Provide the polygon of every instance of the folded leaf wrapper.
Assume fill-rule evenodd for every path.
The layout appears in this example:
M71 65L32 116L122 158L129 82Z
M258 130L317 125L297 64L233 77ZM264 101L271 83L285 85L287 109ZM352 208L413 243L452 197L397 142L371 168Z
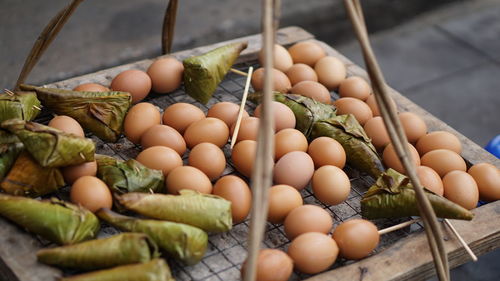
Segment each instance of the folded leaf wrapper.
M139 232L147 234L151 239L157 243L159 247L169 255L184 262L189 265L195 264L201 260L205 253L208 241L208 235L201 229L185 224L165 221L140 219L132 217L123 216L106 209L102 209L97 212L99 218L124 231Z
M416 194L414 189L407 177L392 169L389 169L379 177L374 185L366 192L361 201L361 210L362 216L368 219L387 218L395 218L413 216L419 216ZM474 215L468 210L453 202L426 189L424 189L425 194L428 198L435 212L437 217L443 218L467 220L471 220Z
M21 85L21 88L34 91L36 92L43 105L58 115L67 115L79 122L81 126L103 140L109 142L116 142L123 131L123 122L126 114L131 105L132 101L131 94L124 92L113 91L105 92L88 92L76 91L53 88L45 88L26 85Z
M13 93L11 92L9 93L4 93L0 94L0 123L7 120L12 119L20 119L28 121L32 120L39 114L41 105L39 101L35 92L17 92Z
M212 96L219 84L230 69L240 54L247 46L247 42L237 42L220 47L213 50L202 55L188 58L183 61L184 69L183 79L185 88L187 94L203 104L206 104Z
M38 261L47 264L65 268L71 268L85 270L90 270L114 267L121 265L147 262L159 256L158 250L155 242L146 235L141 233L123 233L108 238L88 241L76 244L53 248L43 249L37 252Z
M0 183L11 169L20 153L24 150L24 146L15 135L1 129L0 130Z
M23 142L25 148L42 167L61 167L80 164L86 162L94 161L95 146L94 142L90 139L80 137L72 134L66 133L60 130L33 122L16 119L11 119L2 123L2 127L14 134Z
M354 116L350 114L340 115L324 120L319 121L314 123L311 135L312 139L323 136L330 137L338 141L345 150L347 158L347 162L355 168L359 170L367 173L376 179L381 173L385 171L383 164L369 138L362 127L357 121Z
M94 238L98 232L100 227L99 221L95 215L89 211L81 207L53 198L49 200L38 200L15 196L0 194L0 215L19 225L28 231L39 235L50 241L60 244L73 244L82 241Z
M149 262L140 264L128 265L119 266L111 269L102 270L59 279L59 281L175 281L167 264L163 259L156 259Z

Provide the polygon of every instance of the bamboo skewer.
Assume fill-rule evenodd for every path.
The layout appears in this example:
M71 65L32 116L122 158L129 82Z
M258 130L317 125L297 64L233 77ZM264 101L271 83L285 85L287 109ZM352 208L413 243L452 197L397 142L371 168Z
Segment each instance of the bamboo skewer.
M169 0L167 8L165 14L162 29L162 54L166 54L170 53L172 48L175 29L176 17L178 5L178 0Z
M378 231L379 235L383 235L400 229L404 228L410 225L418 222L422 220L419 218L415 219L413 219L396 225L382 229Z
M248 74L244 72L234 68L230 68L230 71L239 75L243 76L247 77L245 76L250 76L251 78L251 74Z
M445 224L451 229L453 233L457 238L464 248L474 262L476 262L478 259L476 255L473 252L468 245L461 236L455 228L448 219L444 219Z
M249 68L245 86L242 99L239 110L232 137L231 140L230 147L232 150L236 142L239 131L240 126L247 99L251 78L253 71L253 67Z

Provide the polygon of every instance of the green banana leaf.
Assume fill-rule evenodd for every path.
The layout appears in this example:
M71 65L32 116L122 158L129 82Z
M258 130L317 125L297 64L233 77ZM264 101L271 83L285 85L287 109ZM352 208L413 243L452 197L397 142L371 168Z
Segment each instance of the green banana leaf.
M386 218L395 218L413 216L419 216L416 194L414 189L407 177L392 169L389 169L379 177L374 185L366 192L361 201L361 208L362 216L369 219ZM425 194L433 207L437 217L443 218L469 220L473 218L474 214L468 210L453 202L426 189L424 189Z
M175 281L171 274L170 268L169 268L167 263L162 259L155 259L147 263L119 266L111 269L101 270L59 279L59 281Z
M71 268L85 270L90 270L113 267L126 264L143 263L147 262L159 256L157 244L146 235L141 233L123 233L108 238L102 239L92 240L76 244L53 248L38 250L37 255L38 261L47 264L65 268Z
M247 47L247 42L236 42L217 48L202 55L188 58L183 61L184 69L183 79L186 91L187 94L203 104L206 104L212 96L220 82L221 82L236 60L241 52Z
M63 131L33 122L16 119L11 119L2 123L1 126L17 136L23 143L25 148L42 167L61 167L80 164L94 160L95 146L92 140L63 132Z
M148 235L151 239L157 243L159 247L169 255L189 265L197 264L204 255L207 247L208 237L204 231L198 228L185 224L165 221L140 219L132 217L123 216L106 209L102 209L97 212L99 218L124 231L140 232Z
M7 120L12 119L20 119L28 121L32 120L39 114L41 105L39 101L35 92L16 92L14 93L9 91L4 93L0 94L0 123Z
M147 194L143 193L128 193L121 196L117 196L117 200L126 208L145 216L153 218L183 223L198 227L209 232L222 232L230 230L232 227L231 202L221 197L214 195L204 194L191 190L181 190L179 195Z
M21 85L21 88L36 92L43 105L58 115L66 115L75 119L85 129L91 132L106 142L116 142L123 131L123 122L126 114L131 105L132 101L131 95L126 92L111 91L107 92L88 92L76 91L53 88L45 88L26 85Z
M311 134L312 139L323 136L330 137L338 141L343 147L346 153L348 163L355 168L359 170L367 173L375 179L385 170L381 160L375 148L372 144L370 139L366 134L361 126L352 114L347 114L345 115L339 115L328 119L315 122L312 129Z
M0 183L8 173L19 155L24 148L24 146L15 135L1 129L0 130Z
M50 241L60 244L73 244L82 241L94 238L98 232L100 227L99 221L95 215L91 212L82 207L78 206L53 198L49 200L37 200L24 197L7 195L0 193L0 215L19 225L28 231L39 235Z

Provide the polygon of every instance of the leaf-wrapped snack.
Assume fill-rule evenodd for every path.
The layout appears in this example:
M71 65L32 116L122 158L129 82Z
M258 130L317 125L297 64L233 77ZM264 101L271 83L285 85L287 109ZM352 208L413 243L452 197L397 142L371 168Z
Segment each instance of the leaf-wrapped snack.
M109 142L116 142L123 131L123 122L126 114L131 105L132 101L131 94L124 92L113 91L105 92L91 92L75 91L53 88L44 88L25 85L21 85L21 88L36 91L38 98L42 101L43 105L58 115L66 115L75 119L84 128L103 140Z
M95 146L91 139L83 138L72 134L66 133L60 130L33 122L16 119L11 119L2 123L2 127L8 130L17 136L23 143L25 148L42 167L60 167L80 164L94 160Z
M419 216L416 193L408 178L392 169L389 169L379 177L374 185L366 192L361 201L361 210L363 217L370 219L385 218L393 218L413 216ZM425 194L428 198L435 212L437 217L443 218L469 220L473 219L473 213L457 204L424 188Z
M375 149L365 131L352 114L348 114L344 115L339 115L328 119L315 122L311 134L311 138L315 138L324 136L333 138L341 144L346 153L348 163L359 170L367 173L374 178L378 178L381 173L385 171L382 163Z
M240 54L247 46L247 42L236 42L217 48L202 55L188 58L183 61L184 69L183 79L186 91L186 93L201 103L206 104L212 96L218 85L223 79L226 74L230 69Z
M0 129L0 183L10 170L19 155L24 148L23 144L19 140L16 136L6 131Z
M148 194L142 193L129 193L118 197L117 200L126 208L148 217L183 223L198 227L206 231L213 232L222 232L230 230L232 226L231 202L219 196L204 194L191 190L181 190L179 195Z
M59 279L59 281L175 281L167 264L163 259L155 259L149 262L140 264L118 266L111 269L101 270Z
M7 120L12 119L20 119L28 121L32 120L39 114L40 110L40 103L35 92L16 92L14 93L10 92L0 94L0 123Z
M126 231L139 232L147 234L152 240L156 242L161 249L171 256L180 260L189 265L195 264L201 260L205 253L208 241L208 236L203 230L186 224L156 220L147 220L124 216L118 214L106 209L102 209L97 212L98 217L119 229Z
M58 244L72 244L93 238L98 233L100 226L99 221L95 215L84 208L53 198L50 200L36 200L23 197L0 194L0 215L21 226L27 230Z
M106 268L127 264L144 263L159 256L156 244L147 235L140 233L123 233L108 238L88 241L72 245L46 249L42 249L37 252L38 261L47 264L65 268L72 268L86 270L90 270Z

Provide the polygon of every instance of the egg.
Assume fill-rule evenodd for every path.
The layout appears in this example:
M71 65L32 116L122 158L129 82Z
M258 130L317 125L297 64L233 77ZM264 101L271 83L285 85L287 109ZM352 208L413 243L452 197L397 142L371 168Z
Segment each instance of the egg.
M290 68L285 73L289 79L292 85L292 86L302 81L313 81L317 82L318 78L316 73L313 68L308 65L302 63L298 63L296 64L295 64Z
M184 69L183 63L172 57L168 57L155 60L148 68L147 73L151 79L152 85L152 89L157 93L163 94L171 92L175 90L180 87L182 81L182 77Z
M188 147L191 148L200 143L205 142L213 143L219 147L223 147L227 143L229 136L229 129L225 123L219 119L210 117L208 117L193 123L188 127L184 133L184 138L186 142Z
M462 150L461 144L458 138L453 134L449 132L443 131L434 131L423 136L419 139L416 144L416 148L421 156L432 150L439 149L447 149L455 152L460 154Z
M410 112L402 112L398 116L403 127L408 140L411 143L416 143L419 138L423 136L427 133L427 126L421 117L415 114Z
M310 156L306 153L301 151L294 151L286 154L281 157L277 162L274 167L274 182L277 184L286 184L294 187L299 190L303 189L309 182L314 172L314 165L313 161Z
M329 268L336 261L339 251L337 244L331 237L325 234L316 232L308 232L310 233L305 233L299 236L291 242L287 252L292 259L296 268L303 273L314 274L321 272Z
M165 146L171 148L177 152L181 156L185 153L186 149L186 144L182 136L178 131L171 127L166 125L156 124L151 127L142 135L141 140L141 145L143 149L148 148L154 146Z
M85 83L79 85L72 90L76 91L80 91L97 92L103 92L110 91L110 89L106 87L99 84L93 83Z
M213 194L221 197L231 202L231 211L233 223L236 224L244 221L249 214L252 202L252 195L250 189L245 181L238 177L233 175L229 175L220 178L215 184L213 188Z
M272 111L274 116L275 130L277 132L287 128L295 128L296 123L296 119L294 114L292 110L286 105L276 101L272 101ZM253 114L257 117L261 117L261 112L262 104L257 106Z
M327 104L331 104L331 99L329 90L326 87L319 83L314 81L303 81L296 84L292 87L291 92L293 94L305 96L313 99L319 102Z
M385 148L383 151L382 157L383 161L386 166L395 170L399 172L399 173L406 174L406 170L404 168L397 155L394 147L392 143L389 143ZM409 143L408 144L408 150L410 151L412 158L411 156L414 166L416 167L420 166L421 162L418 153L414 147L414 146ZM424 163L421 164L425 165Z
M63 167L61 171L63 175L65 182L69 184L73 184L77 179L83 176L95 176L97 172L97 164L95 160L89 162L85 162L81 164Z
M339 88L339 97L350 97L359 99L365 101L369 96L372 91L371 86L367 83L365 79L357 76L352 76L345 79L340 83Z
M333 220L329 213L320 207L315 205L307 205L307 204L298 207L292 210L286 217L284 223L284 229L287 237L291 240L300 235L304 233L311 232L318 232L326 234L330 231L333 225Z
M346 161L346 154L344 149L340 143L334 139L329 137L318 137L310 143L307 151L313 160L315 167L318 168L325 165L332 165L338 167L342 169L345 165Z
M287 128L282 130L275 134L274 138L275 144L275 160L279 159L287 153L294 151L301 151L306 152L308 148L308 143L306 137L300 131L291 128Z
M199 108L191 104L185 103L175 103L165 108L162 119L164 124L170 126L175 129L181 134L193 123L200 120L205 118L204 112Z
M326 53L322 47L318 44L310 41L304 42L299 42L295 44L288 49L289 54L291 55L292 59L295 64L300 63L306 64L312 67L316 64L317 61L326 56Z
M257 140L257 138L259 127L259 118L255 117L245 117L241 119L241 120L236 141L237 142L244 140ZM237 124L233 124L231 128L231 136L234 135L235 125Z
M376 116L367 121L363 127L367 135L371 140L372 144L379 150L382 150L386 145L390 143L390 138L387 131L384 123L382 117Z
M416 168L417 175L418 177L422 186L435 193L438 195L443 196L444 191L443 184L441 178L438 173L433 170L432 168L425 166L420 166Z
M444 177L448 172L455 170L466 171L466 164L462 157L458 154L450 150L444 149L436 149L428 152L422 156L421 160L421 164L429 167L435 170L440 176L440 177Z
M257 142L253 140L243 140L235 145L232 150L231 159L237 171L248 178L250 179L253 168L255 158Z
M315 64L314 68L318 76L318 81L330 90L336 89L340 84L346 77L346 68L343 62L334 57L328 56L322 58Z
M179 166L171 170L166 179L165 183L167 192L173 194L179 194L179 191L186 189L194 190L204 194L212 194L212 184L207 176L200 170L194 167L188 166Z
M106 208L111 209L112 205L112 196L110 191L107 186L103 181L96 177L92 176L82 176L75 181L71 187L70 194L70 198L73 203L78 204L84 207L90 211L95 212L102 208Z
M479 163L472 166L467 172L473 177L477 184L481 200L488 201L494 201L500 199L500 170L492 164L486 163Z
M274 45L273 62L273 67L283 72L285 72L293 65L293 61L292 58L289 53L283 46L276 44ZM264 54L262 48L258 55L258 60L260 65L264 66Z
M341 115L344 114L353 114L354 116L361 125L364 125L367 121L373 117L372 111L368 105L359 99L348 97L338 99L334 103L335 107L337 107L337 114Z
M161 123L161 116L160 112L152 103L139 103L131 107L124 119L124 133L127 138L132 142L136 144L140 143L142 135L149 129L154 126Z
M110 86L112 90L117 91L121 91L130 93L132 97L132 103L137 103L145 98L149 93L151 89L152 85L151 79L147 73L143 71L134 69L130 69L122 72L117 75L112 81Z
M299 192L294 188L288 185L274 185L269 189L268 202L268 221L275 224L282 223L285 219L288 214L297 207L302 206L303 202L302 198Z
M353 219L345 222L336 227L333 233L333 238L336 242L340 250L341 255L346 258L356 260L361 259L369 255L378 245L380 238L377 227L372 222L362 219Z
M366 103L370 108L372 110L373 116L380 116L381 114L377 104L376 101L374 94L370 94L368 98L366 99ZM392 98L390 98L390 103L393 107L394 109L398 109L397 108L396 104Z
M469 210L474 209L477 205L479 198L479 192L478 187L473 177L467 173L459 170L455 170L448 173L443 177L444 197L455 203Z
M288 77L282 72L278 70L273 68L272 71L273 81L272 90L281 92L286 93L292 88L291 83ZM251 79L251 85L255 91L262 91L264 82L264 68L259 68L253 72Z
M222 150L214 144L205 142L196 145L192 149L189 154L188 162L190 166L197 168L206 174L210 180L214 180L220 177L224 170L226 166L226 161L225 156Z
M72 134L73 134L80 137L84 137L84 133L83 129L79 123L74 119L71 117L63 115L60 115L55 117L48 123L49 128L50 127L55 128L67 133Z
M312 180L312 188L314 196L323 203L327 205L336 205L341 203L346 200L349 194L351 189L351 185L348 177L343 170L335 166L327 165L321 167L314 172Z
M168 175L170 171L177 167L182 166L183 163L181 158L178 153L174 150L168 147L162 146L152 146L140 152L136 159L139 162L149 168L159 170L163 172L164 176Z
M209 109L207 113L207 117L212 117L217 118L225 122L230 129L237 120L240 106L234 103L228 102L220 102L215 104ZM243 110L243 117L250 117L246 110Z
M292 273L293 267L293 262L291 258L285 253L277 249L261 249L258 254L256 268L256 281L288 281ZM241 273L242 277L241 279L243 280L245 274L246 266L246 260L242 266Z

